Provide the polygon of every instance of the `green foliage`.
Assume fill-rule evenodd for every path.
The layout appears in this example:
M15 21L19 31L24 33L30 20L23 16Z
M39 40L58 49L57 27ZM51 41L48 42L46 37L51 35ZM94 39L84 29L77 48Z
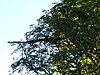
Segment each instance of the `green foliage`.
M28 32L26 32L25 36L26 42L11 42L13 43L17 43L18 45L17 49L15 50L19 50L21 53L21 57L14 62L11 66L13 68L13 72L17 71L15 70L22 71L24 67L29 72L33 71L34 73L32 74L43 75L54 75L52 74L61 75L99 75L100 71L100 22L100 0L76 0L62 0L61 3L56 4L49 10L43 11L46 13L39 19L38 20L38 25L34 26L32 30Z

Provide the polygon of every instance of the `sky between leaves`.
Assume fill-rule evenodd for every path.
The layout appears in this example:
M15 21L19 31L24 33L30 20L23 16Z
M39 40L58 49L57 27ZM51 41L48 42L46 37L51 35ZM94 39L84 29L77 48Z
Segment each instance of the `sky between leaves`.
M0 75L9 75L8 73L9 67L12 61L11 57L12 58L11 54L12 52L15 48L10 46L11 45L6 42L10 41L19 40L24 37L25 31L26 33L29 29L29 25L36 23L36 19L37 19L42 15L42 11L48 9L50 9L53 5L51 3L60 1L58 0L0 0Z

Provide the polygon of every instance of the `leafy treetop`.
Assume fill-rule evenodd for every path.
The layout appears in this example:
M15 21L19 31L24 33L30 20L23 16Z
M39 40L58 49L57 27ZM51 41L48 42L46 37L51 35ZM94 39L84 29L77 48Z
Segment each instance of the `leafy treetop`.
M15 61L11 66L13 70L14 73L17 69L17 71L20 72L25 69L31 74L31 73L39 75L54 75L52 74L61 75L88 75L86 74L93 75L99 75L100 71L100 22L100 0L75 0L61 0L61 3L58 3L53 6L50 10L44 10L45 14L38 19L38 25L33 25L33 29L25 34L25 37L26 41L24 42L18 41L8 42L11 43L17 43L17 48L14 52L19 51L21 55L18 59L15 60Z

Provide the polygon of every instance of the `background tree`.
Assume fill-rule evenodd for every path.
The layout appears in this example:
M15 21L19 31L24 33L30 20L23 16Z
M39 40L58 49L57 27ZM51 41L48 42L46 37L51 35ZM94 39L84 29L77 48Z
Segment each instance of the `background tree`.
M38 25L33 25L33 27L31 31L27 32L26 31L25 38L26 41L18 41L8 42L10 43L18 45L16 51L15 49L14 53L18 52L20 53L20 57L17 58L11 66L14 72L17 70L19 72L23 71L25 68L28 72L32 72L33 74L40 75L54 75L52 74L61 75L88 75L86 74L93 75L99 75L100 71L100 22L100 0L75 0L62 0L61 3L58 3L53 6L50 10L45 10L45 15L41 16L39 20L38 18Z

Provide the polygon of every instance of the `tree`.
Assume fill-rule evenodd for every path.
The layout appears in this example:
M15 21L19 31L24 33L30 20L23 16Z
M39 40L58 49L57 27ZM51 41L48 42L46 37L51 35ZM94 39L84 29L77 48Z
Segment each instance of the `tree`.
M99 75L100 71L100 22L100 0L75 0L61 0L61 3L58 3L53 6L50 10L45 10L45 15L41 16L40 20L39 18L38 21L38 25L33 25L33 27L31 31L27 32L26 31L25 38L26 41L16 41L8 42L14 44L16 43L18 45L16 50L13 52L15 53L19 51L21 55L20 57L15 60L15 61L11 66L14 73L17 69L18 72L24 71L25 68L31 75L30 71L31 73L38 75L54 75L52 74L61 75Z

